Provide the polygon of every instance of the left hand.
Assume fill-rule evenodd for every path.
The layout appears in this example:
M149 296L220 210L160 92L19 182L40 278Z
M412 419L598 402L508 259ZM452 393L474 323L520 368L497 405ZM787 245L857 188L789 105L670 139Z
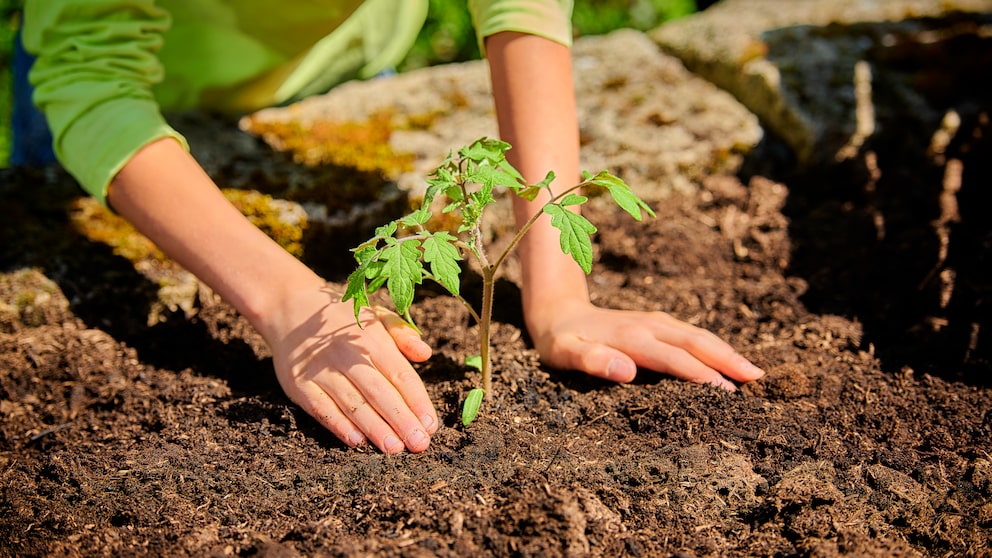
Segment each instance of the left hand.
M542 306L538 316L530 315L528 325L536 347L545 363L556 368L580 370L595 376L617 382L628 382L634 379L638 367L652 370L697 383L711 384L730 391L738 389L734 382L744 383L759 379L765 373L711 332L679 320L664 312L645 312L602 309L582 300L564 300Z

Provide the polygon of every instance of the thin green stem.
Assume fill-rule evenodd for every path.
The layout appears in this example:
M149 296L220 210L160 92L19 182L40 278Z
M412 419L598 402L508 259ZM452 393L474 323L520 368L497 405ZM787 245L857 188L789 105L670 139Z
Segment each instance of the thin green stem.
M545 203L541 210L534 213L531 217L518 231L508 245L499 256L491 268L495 271L516 247L525 235L533 226L542 215L544 213L543 208L555 203L562 199L572 192L585 186L587 182L582 182L554 196L549 201Z

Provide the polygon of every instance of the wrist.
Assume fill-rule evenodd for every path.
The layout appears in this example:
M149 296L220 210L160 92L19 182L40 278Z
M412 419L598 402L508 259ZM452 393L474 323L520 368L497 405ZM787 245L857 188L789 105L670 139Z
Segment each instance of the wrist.
M242 293L237 297L241 302L238 309L252 325L270 344L288 334L288 330L299 324L304 312L312 312L313 304L321 303L324 307L330 302L340 302L341 294L332 292L325 281L302 263L294 259L287 265L277 269L279 272L244 285Z

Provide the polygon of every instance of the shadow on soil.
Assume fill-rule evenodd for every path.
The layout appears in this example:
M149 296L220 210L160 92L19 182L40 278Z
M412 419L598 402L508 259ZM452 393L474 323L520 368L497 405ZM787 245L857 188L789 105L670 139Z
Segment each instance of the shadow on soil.
M992 88L992 38L937 29L932 33L898 37L893 47L874 46L864 54L872 69L872 100L876 108L875 131L854 156L840 163L832 159L797 171L788 149L772 137L755 151L742 174L774 176L791 190L783 212L789 219L793 246L789 274L804 278L809 288L801 299L813 313L842 315L864 324L863 349L873 350L889 373L906 368L976 385L992 385L992 281L988 273L992 251L992 229L985 213L992 204L992 106L988 93ZM807 30L801 36L860 37L879 26L832 26ZM793 34L783 30L770 38L770 60L776 52L798 48ZM987 15L965 16L950 25L970 27L989 19ZM927 102L924 111L905 94L910 86ZM950 140L935 150L941 132ZM918 38L937 36L931 43Z

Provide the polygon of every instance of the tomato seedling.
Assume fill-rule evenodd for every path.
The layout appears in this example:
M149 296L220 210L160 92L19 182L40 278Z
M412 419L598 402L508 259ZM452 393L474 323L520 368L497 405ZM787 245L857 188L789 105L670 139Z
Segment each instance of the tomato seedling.
M370 305L369 295L382 287L386 287L398 313L413 325L409 312L416 288L425 278L435 281L464 304L479 326L479 352L477 363L482 375L482 386L470 391L463 406L462 421L466 426L474 420L484 397L488 398L492 391L490 347L490 329L496 271L544 212L551 216L551 225L560 231L560 246L587 274L591 272L593 257L591 236L597 229L587 218L568 208L584 204L589 199L580 193L586 187L595 186L605 189L620 208L640 222L643 212L653 217L655 213L621 179L605 171L592 175L585 172L582 181L559 192L552 190L555 174L550 171L540 183L529 185L504 156L511 146L501 140L482 138L447 157L432 173L420 208L375 230L373 237L352 250L358 266L350 275L343 301L353 300L356 320L361 309ZM485 249L481 227L484 210L495 201L494 189L503 187L531 202L543 193L548 201L517 232L505 249L492 261ZM478 261L483 279L482 308L478 312L459 294L462 254L469 254ZM431 231L427 226L432 216L431 208L438 196L445 196L444 213L452 213L458 225L455 235L446 230Z

